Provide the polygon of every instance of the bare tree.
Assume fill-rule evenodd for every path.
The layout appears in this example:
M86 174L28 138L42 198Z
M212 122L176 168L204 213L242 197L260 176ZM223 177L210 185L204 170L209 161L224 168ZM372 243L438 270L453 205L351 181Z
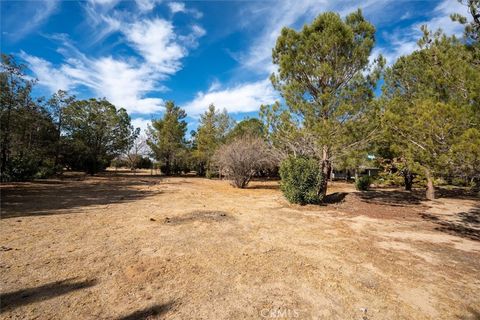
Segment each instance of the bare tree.
M146 136L142 134L137 137L134 141L131 148L130 149L125 155L125 159L129 166L131 170L135 171L135 170L138 166L138 165L142 158L143 157L148 155L149 150L147 142L147 138Z
M257 137L243 136L236 139L231 142L220 147L215 154L214 158L214 162L229 181L230 180L232 185L239 188L245 188L256 173L263 169L269 168L276 162L274 157L272 155L271 150L265 142L265 141Z

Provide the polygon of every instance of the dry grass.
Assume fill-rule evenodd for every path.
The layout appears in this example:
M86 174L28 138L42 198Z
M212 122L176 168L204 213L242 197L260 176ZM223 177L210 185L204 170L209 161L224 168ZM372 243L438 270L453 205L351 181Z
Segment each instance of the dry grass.
M306 319L361 319L364 315L370 319L473 319L480 309L480 251L478 214L479 200L471 198L442 198L430 204L418 197L387 190L379 190L368 193L354 193L350 185L336 183L330 188L332 202L325 206L292 206L283 199L275 182L253 182L246 190L233 189L227 182L193 178L165 178L120 174L85 179L2 185L2 205L0 265L2 304L0 317L7 319L153 319L162 318L185 319L246 319L279 316Z

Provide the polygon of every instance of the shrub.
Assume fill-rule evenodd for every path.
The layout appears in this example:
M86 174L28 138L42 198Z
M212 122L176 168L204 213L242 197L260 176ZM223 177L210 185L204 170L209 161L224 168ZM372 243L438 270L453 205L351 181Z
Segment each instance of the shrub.
M271 151L264 140L257 137L247 136L243 136L235 139L233 141L222 146L216 151L213 160L221 173L225 175L228 180L230 180L232 185L239 188L245 188L248 184L253 176L257 174L264 169L272 166L274 162Z
M362 176L358 178L357 179L355 182L355 186L357 190L364 191L368 190L370 185L372 182L372 178L369 176Z
M316 204L322 201L320 190L322 186L322 181L323 177L317 159L299 157L301 158L290 157L284 160L283 160L280 166L281 188L282 192L289 202L303 205L308 204Z
M215 178L218 174L218 173L211 169L207 169L205 172L205 176L207 179L211 179Z

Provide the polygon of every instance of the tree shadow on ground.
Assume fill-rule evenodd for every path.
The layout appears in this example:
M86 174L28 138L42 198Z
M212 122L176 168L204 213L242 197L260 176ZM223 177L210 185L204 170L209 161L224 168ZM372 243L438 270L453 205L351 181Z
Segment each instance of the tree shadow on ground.
M59 296L64 295L77 290L88 288L93 286L98 282L94 279L74 282L75 278L70 278L68 279L51 283L37 287L29 288L7 293L3 293L0 295L1 307L0 313L14 309L21 306L50 299Z
M404 206L419 205L423 199L418 193L396 190L373 190L371 191L365 191L357 193L360 199L367 203L371 203L383 205L398 206Z
M439 198L453 198L458 199L475 200L479 200L478 191L468 189L459 187L448 188L442 187L438 187L440 188L436 188L436 197Z
M153 317L157 317L167 312L172 308L174 304L172 302L168 302L170 303L154 305L150 307L132 312L132 313L122 317L118 318L118 320L140 320L149 319Z
M136 177L122 178L116 177L98 177L90 178L84 181L63 181L59 180L47 181L38 181L26 183L20 183L5 185L1 187L1 219L9 218L67 213L72 209L89 206L104 205L127 202L147 197L154 194L158 194L160 191L151 190L147 186L157 184L160 180L143 177ZM140 188L143 186L148 188Z
M436 224L435 230L437 230L449 234L469 239L471 240L480 241L480 206L476 206L467 212L461 212L456 214L457 218L459 218L454 221L449 221L441 219L439 217L432 215L428 213L422 213L420 216L424 219L432 222Z
M457 316L457 319L462 320L480 320L480 311L470 307L469 307L465 310L468 311L468 314L459 316Z
M323 201L324 204L334 204L343 202L345 198L349 193L347 192L337 192L330 194L326 195Z
M246 189L251 189L256 190L254 189L265 190L280 190L280 188L279 184L257 184L253 185L248 185Z

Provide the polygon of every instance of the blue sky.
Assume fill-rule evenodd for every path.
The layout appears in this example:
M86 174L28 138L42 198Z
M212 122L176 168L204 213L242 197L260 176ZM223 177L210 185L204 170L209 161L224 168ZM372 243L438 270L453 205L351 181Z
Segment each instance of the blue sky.
M31 75L39 80L34 94L47 96L59 89L68 90L79 98L105 97L117 106L126 108L136 125L145 128L150 119L161 116L164 101L173 100L187 111L190 129L196 128L200 114L212 103L221 109L225 108L237 119L256 115L260 105L270 103L278 99L278 93L273 90L268 79L274 68L271 62L271 50L282 27L289 26L298 29L323 11L335 11L344 16L360 6L364 14L376 27L376 46L371 57L382 53L390 64L400 56L415 51L420 25L426 24L432 29L442 28L446 33L461 35L462 27L450 21L449 14L456 12L466 14L466 8L455 0L419 1L385 0L343 1L316 0L254 1L197 1L133 0L129 1L107 0L71 1L5 1L1 0L1 51L15 55L29 67Z

